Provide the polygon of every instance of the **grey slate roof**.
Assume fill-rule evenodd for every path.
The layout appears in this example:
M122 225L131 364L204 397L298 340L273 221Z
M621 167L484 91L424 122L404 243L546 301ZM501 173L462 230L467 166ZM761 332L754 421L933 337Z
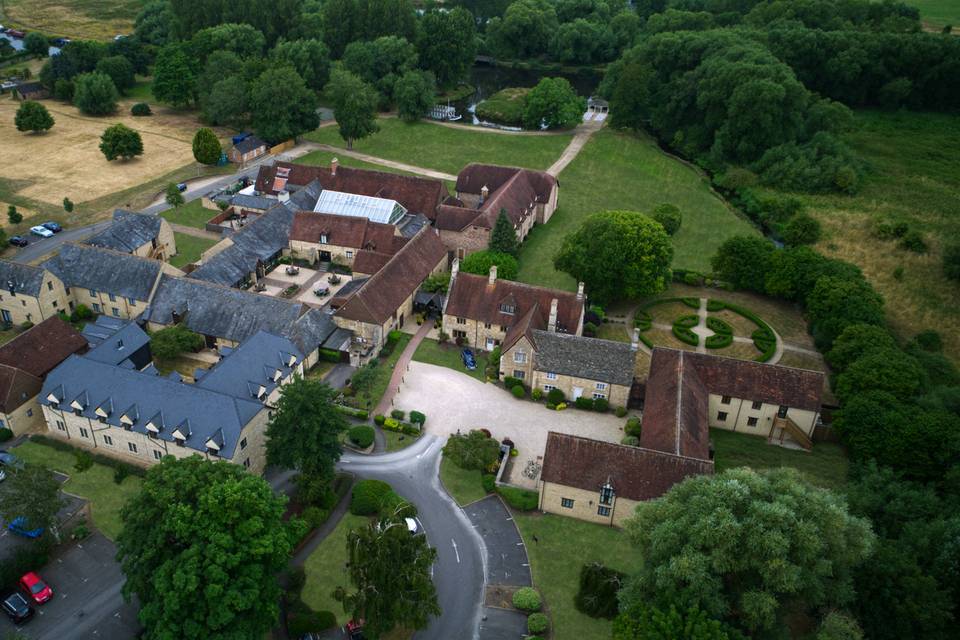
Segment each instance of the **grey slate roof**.
M553 332L536 330L531 333L536 347L535 366L538 371L549 372L619 385L629 386L633 383L636 354L629 343L625 343Z
M230 204L235 207L242 209L259 210L265 211L278 204L278 199L262 196L242 194L237 193L230 200Z
M85 405L81 415L97 421L96 409L102 406L109 414L105 423L122 429L121 415L127 414L133 421L132 430L146 435L146 423L163 423L157 439L172 443L174 429L191 432L184 442L187 447L203 452L208 439L212 438L222 443L220 451L224 457L232 458L242 429L264 408L259 402L238 398L152 374L103 363L84 357L72 356L48 375L39 398L41 404L50 405L49 395L54 394L64 411L72 411L71 402L78 400Z
M37 297L40 292L44 276L44 268L2 260L0 260L0 290Z
M322 186L318 180L314 179L301 188L291 192L290 199L284 204L293 211L313 211L320 196L323 190Z
M118 365L129 357L139 349L150 342L149 336L138 326L134 322L129 322L102 340L84 355L89 358L101 362Z
M71 243L65 243L58 254L41 265L55 274L69 287L82 287L142 301L148 300L154 285L161 271L162 264L158 261L139 257L104 248Z
M159 237L162 220L159 216L139 213L119 209L114 212L112 224L105 230L85 240L85 244L131 253L140 247Z
M264 389L262 397L264 401L278 385L273 376L279 371L281 380L286 378L303 359L304 355L289 339L260 331L223 357L215 366L208 370L196 384L199 387L216 391L240 398L258 400L260 387ZM295 361L290 365L291 357Z
M267 143L263 141L254 135L250 135L238 143L233 146L239 152L245 154L262 146L267 146Z
M307 312L300 316L289 330L282 334L292 339L303 352L309 353L327 341L338 329L330 314L321 309L315 308L310 308ZM351 337L353 332L347 332Z
M420 213L414 214L407 213L401 220L397 222L397 226L402 236L406 238L413 238L423 228L430 225L430 221L427 217Z
M256 270L257 261L266 262L288 246L291 227L295 213L274 201L275 206L245 226L231 237L233 245L211 257L190 274L190 278L231 286L236 286Z

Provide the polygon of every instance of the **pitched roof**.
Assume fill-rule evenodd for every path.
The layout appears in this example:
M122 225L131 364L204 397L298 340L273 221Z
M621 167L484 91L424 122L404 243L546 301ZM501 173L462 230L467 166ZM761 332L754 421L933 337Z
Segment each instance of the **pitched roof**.
M324 189L320 195L313 210L318 213L366 218L372 221L388 224L394 224L404 217L407 213L406 209L395 200L377 197Z
M5 292L20 294L37 297L40 292L44 277L44 268L0 259L0 289Z
M466 166L458 175L456 189L458 193L481 194L484 187L488 190L487 198L475 208L463 206L462 202L447 200L437 211L437 227L446 230L462 230L468 226L492 228L500 211L504 210L515 226L519 225L525 217L534 214L534 204L547 202L558 183L556 178L544 172L514 167L508 167L473 163Z
M154 285L162 270L162 262L104 248L72 243L65 243L57 256L52 257L41 265L59 277L66 286L87 288L142 301L148 300Z
M265 401L267 397L278 385L278 379L285 379L304 358L303 354L289 339L262 331L259 331L223 357L215 366L208 370L196 384L199 387L216 391L240 398ZM264 393L258 393L261 387Z
M313 211L324 188L317 179L312 181L291 193L289 199L284 205L295 211Z
M404 245L384 266L371 276L336 312L337 316L362 322L377 324L382 324L393 315L403 302L414 293L440 262L446 258L447 251L435 229L425 229Z
M713 461L675 455L643 448L620 445L551 431L548 436L541 479L545 482L549 482L595 492L599 494L601 487L608 483L613 487L616 496L637 501L657 498L665 493L675 484L690 476L714 473Z
M456 274L451 284L444 313L481 322L511 327L532 310L531 329L546 329L553 298L558 299L558 332L577 333L585 304L575 293L530 285L498 278L493 285L489 284L488 277L461 272ZM512 314L503 312L501 303L512 304L515 308ZM512 343L509 339L504 341L504 349Z
M11 413L38 394L42 387L42 380L18 368L4 364L0 364L0 413Z
M131 253L140 247L158 238L163 220L160 216L139 213L118 209L113 213L113 222L105 230L86 239L84 244L111 249L127 253Z
M33 376L41 378L72 354L84 351L87 347L87 341L74 327L56 317L52 317L32 327L0 347L0 363L23 370Z
M536 370L555 373L626 386L630 386L633 382L636 357L636 353L628 343L579 336L546 331L536 330L532 332L536 353L535 362Z
M245 154L268 144L254 135L250 135L234 145L234 148L240 153Z
M275 198L237 193L231 197L229 202L232 206L245 209L265 211L277 205L279 201Z
M438 204L448 195L444 182L433 179L339 166L334 175L328 167L309 166L285 162L276 162L270 166L261 166L256 180L256 190L261 193L275 195L282 190L291 190L295 187L301 187L315 180L319 181L324 189L394 200L413 213L422 213L432 220ZM278 171L288 175L278 177Z
M85 357L101 362L118 365L151 341L149 336L135 322L128 322L113 333L99 341L97 345L87 352Z
M290 240L295 240L314 243L320 243L321 236L326 236L327 244L362 249L368 249L392 254L393 240L396 235L396 226L389 224L385 224L371 221L366 218L334 215L302 211L295 214L290 233Z

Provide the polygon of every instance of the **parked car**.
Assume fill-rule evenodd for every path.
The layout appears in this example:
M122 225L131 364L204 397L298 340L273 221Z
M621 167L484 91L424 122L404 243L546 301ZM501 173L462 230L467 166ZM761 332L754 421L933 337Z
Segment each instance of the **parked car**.
M30 232L33 234L44 238L51 237L55 234L53 232L41 225L36 225L38 226L31 227Z
M475 357L472 351L468 348L464 348L461 352L461 358L465 367L469 370L475 370L477 366Z
M35 539L40 537L44 531L43 527L30 528L31 526L24 516L18 516L9 523L7 527L9 531L16 533L25 537Z
M183 182L177 184L178 189L181 193L186 191L187 189L187 184Z
M17 592L9 595L2 603L3 612L16 624L20 624L30 618L35 612L23 595Z
M59 223L52 221L47 221L39 225L54 233L58 233L62 231L62 227Z
M53 595L53 591L40 577L36 572L29 572L20 578L19 585L29 596L36 604L42 604L50 600Z
M5 450L0 449L0 468L6 466L16 468L23 468L23 462L21 459Z
M411 534L411 535L415 535L421 532L418 521L416 519L407 517L405 520L408 530Z
M9 244L13 246L23 247L28 246L29 242L26 238L22 236L16 235L9 238Z

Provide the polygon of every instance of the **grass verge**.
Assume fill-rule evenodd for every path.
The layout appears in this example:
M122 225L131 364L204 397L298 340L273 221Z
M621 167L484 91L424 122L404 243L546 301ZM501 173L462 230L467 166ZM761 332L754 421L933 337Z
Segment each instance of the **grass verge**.
M417 442L418 436L407 435L386 430L383 430L386 443L386 451L389 452L399 451Z
M442 458L440 466L440 478L446 490L456 501L462 507L485 497L486 493L481 485L481 474L479 470L465 470L446 458Z
M179 233L174 234L178 253L170 259L170 264L175 267L182 268L188 264L199 260L202 252L217 244L215 240Z
M347 511L334 529L320 544L307 559L304 565L306 581L301 594L302 601L314 611L328 610L336 615L338 624L344 624L349 618L343 611L343 605L334 599L332 593L338 586L348 587L350 584L346 566L348 558L346 546L347 535L352 530L369 524L369 518L354 515Z
M179 207L168 209L160 213L161 216L173 224L178 224L204 230L207 221L217 215L218 211L207 208L202 206L201 199L196 199L186 203Z
M402 353L413 336L404 333L397 341L392 352L385 358L380 358L375 368L375 376L367 389L357 394L357 398L360 407L371 411L375 409L386 391L394 368Z
M412 360L449 368L470 376L481 381L486 381L484 372L487 366L488 358L485 352L474 350L477 366L475 370L469 370L464 366L460 356L461 348L453 344L441 345L438 341L431 339L424 339L417 348Z
M718 429L711 429L709 434L715 449L715 469L718 474L727 469L744 466L750 467L756 470L781 467L793 467L803 473L810 482L819 486L832 489L840 488L847 483L849 462L844 449L841 445L833 443L816 443L811 452L788 449L768 444L765 438Z

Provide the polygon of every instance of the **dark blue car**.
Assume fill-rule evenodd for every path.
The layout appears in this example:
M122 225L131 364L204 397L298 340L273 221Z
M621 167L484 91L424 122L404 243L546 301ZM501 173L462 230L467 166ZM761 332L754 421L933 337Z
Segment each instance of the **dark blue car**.
M472 351L468 348L464 348L461 352L461 358L465 367L469 370L475 370L477 366L475 357Z
M54 233L59 233L62 229L61 225L53 221L43 222L42 225L43 227Z

